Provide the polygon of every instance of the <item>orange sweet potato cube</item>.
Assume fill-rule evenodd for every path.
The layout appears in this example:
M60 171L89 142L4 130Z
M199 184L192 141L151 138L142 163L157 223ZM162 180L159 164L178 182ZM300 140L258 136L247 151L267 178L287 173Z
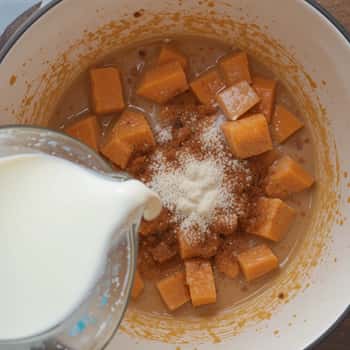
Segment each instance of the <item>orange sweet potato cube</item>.
M272 134L273 138L276 142L281 143L291 136L303 127L303 123L284 107L280 105L277 105L273 116L271 125L272 129Z
M146 98L160 104L164 104L172 98L188 90L188 84L186 76L181 64L177 61L173 61L156 67L146 71L136 91L138 95Z
M186 282L189 287L191 299L193 306L197 306L215 303L216 301L216 290L213 272L210 262L207 260L199 259L185 260Z
M154 148L156 144L154 138L153 133L147 120L144 114L135 111L129 110L124 111L115 124L113 128L113 132L118 136L120 140L133 147L136 152L140 152L144 153Z
M268 196L273 197L281 198L285 198L294 193L300 192L312 186L314 182L314 178L298 163L289 156L286 155L281 158L275 161L269 169L268 174L265 180L265 191Z
M159 281L157 284L157 288L164 302L169 309L169 310L173 311L177 309L186 303L190 300L188 289L185 282L185 276L184 272L176 272L176 273Z
M259 97L253 88L251 87L247 81L242 81L234 85L229 87L225 89L216 95L216 99L220 107L224 113L227 118L231 120L236 120L243 115L260 101Z
M277 242L282 239L288 230L296 215L296 210L288 206L286 203L279 199L275 198L269 198L261 197L256 204L255 217L247 228L247 232Z
M171 46L167 45L162 47L158 58L158 64L163 64L175 61L178 61L181 65L183 69L186 69L187 67L188 62L186 56L181 52L177 49Z
M276 87L277 83L275 80L268 79L260 77L254 77L252 85L257 94L260 98L260 103L256 107L256 111L260 113L264 114L268 122L270 122L274 107L276 91Z
M95 68L90 70L90 75L91 93L93 109L95 113L100 115L118 112L124 109L125 105L124 101L123 90L120 74L119 70L114 67L107 67L103 68Z
M250 281L258 278L278 268L278 259L267 245L264 244L251 248L239 254L237 258L246 280Z
M231 86L242 81L247 81L251 84L251 77L249 67L248 56L244 51L239 53L235 53L221 59L219 63L219 66L223 74L227 86Z
M282 155L278 150L274 149L271 150L266 152L260 155L255 157L255 159L259 164L262 167L267 168L271 166L274 162L282 156Z
M201 75L193 81L191 82L190 86L193 92L201 103L205 105L213 105L215 102L215 98L218 92L222 90L225 86L225 85L218 72L216 69L211 69L213 70L208 71Z
M236 278L239 274L240 271L239 266L237 260L230 251L226 250L221 250L215 257L215 263L217 270L224 274L228 277L232 279Z
M268 126L266 119L263 114L258 114L236 121L228 121L223 123L221 127L231 151L237 158L244 159L261 154L272 149L272 143Z
M97 151L100 137L101 133L101 129L96 117L95 115L90 115L72 124L65 128L65 132L69 135L79 140L92 148Z
M214 234L211 235L206 239L202 241L198 241L195 239L189 240L188 236L196 237L196 235L188 235L184 232L179 230L177 233L177 237L180 255L182 259L186 259L195 257L199 257L208 258L215 255L219 246L220 242L218 235Z
M133 151L133 147L122 141L119 138L113 131L108 136L104 144L100 147L100 151L103 155L122 169L125 169L132 155Z
M131 293L132 298L134 299L138 298L143 291L144 289L144 283L142 278L138 270L136 270L135 273L133 285Z

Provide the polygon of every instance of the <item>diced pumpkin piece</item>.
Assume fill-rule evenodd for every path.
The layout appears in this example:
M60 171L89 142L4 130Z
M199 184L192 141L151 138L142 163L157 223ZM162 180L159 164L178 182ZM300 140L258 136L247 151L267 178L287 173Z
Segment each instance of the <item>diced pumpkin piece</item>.
M215 303L216 301L216 290L213 272L210 262L207 260L195 259L185 261L186 281L189 287L191 299L193 306L197 306Z
M93 109L96 114L102 115L117 112L123 110L125 106L123 94L123 89L121 81L120 73L118 69L114 67L108 67L104 68L96 68L90 70L90 77L91 91L92 103Z
M115 124L113 128L113 132L118 136L120 140L133 147L136 152L140 152L144 153L153 149L156 145L153 133L147 120L144 114L131 110L124 111Z
M246 280L250 281L258 278L278 268L278 259L267 245L264 244L251 248L239 254L237 258Z
M220 242L219 238L216 234L212 234L207 238L202 240L198 239L189 239L189 237L198 237L198 235L192 234L187 235L185 232L179 230L177 233L177 237L179 248L180 255L182 259L186 259L195 257L199 257L208 258L215 255L219 246Z
M118 166L122 169L125 169L132 155L133 151L133 147L130 145L120 140L118 136L115 133L111 132L108 136L104 144L100 148L101 153L107 158Z
M213 105L215 102L215 98L218 92L222 90L225 86L225 84L221 78L220 73L215 69L211 69L213 70L208 71L201 75L193 81L191 82L190 86L193 92L201 103L205 105Z
M286 203L279 199L275 198L269 198L261 197L256 204L256 209L254 212L255 217L247 228L247 232L253 234L269 239L276 242L281 240L289 229L291 224L295 218L296 214L296 210L288 206Z
M138 298L143 291L144 289L144 283L142 278L138 270L136 270L135 273L133 285L131 295L133 299L134 299Z
M230 215L220 214L215 217L214 221L210 226L210 230L213 232L226 236L232 235L236 232L238 224L238 220L237 215L233 214Z
M272 149L272 143L268 126L266 119L263 114L258 114L236 121L228 121L223 123L221 127L232 153L239 158L244 159L261 154Z
M265 191L268 196L273 197L281 198L285 198L294 193L300 192L312 186L314 182L314 178L297 162L289 156L286 155L281 158L275 161L269 169L268 174L265 180Z
M228 250L223 249L215 257L215 264L217 269L228 277L232 279L236 278L239 274L240 271L239 266L237 260L233 254Z
M163 64L175 61L178 61L181 65L183 69L187 69L187 59L185 55L177 49L171 46L167 45L162 47L159 56L158 60L158 64Z
M98 149L99 140L101 133L101 129L96 117L95 115L90 115L72 124L65 128L65 132L69 135L79 140L92 148L97 151Z
M192 90L187 90L187 91L177 96L171 101L172 105L177 105L184 106L188 105L192 106L197 105L198 100L197 99Z
M144 236L147 236L152 234L165 232L169 227L170 213L166 208L163 208L159 216L155 219L150 221L142 220L139 230L139 233Z
M255 108L256 112L264 114L268 122L270 122L274 107L276 91L276 87L277 83L275 80L268 79L260 77L254 77L252 85L257 94L260 98L260 102Z
M160 242L157 246L151 249L151 253L153 257L153 259L159 263L163 263L171 259L177 254L176 250L171 248L168 244L164 242Z
M216 99L220 107L224 113L227 118L231 120L236 120L257 104L260 100L257 94L247 81L242 81L237 84L227 88L217 94Z
M177 309L186 303L190 300L188 289L185 283L185 276L184 272L177 272L170 276L163 279L157 283L157 288L164 302L169 310L173 311Z
M181 64L177 61L172 62L161 65L146 71L136 91L138 95L146 98L160 104L164 104L172 98L182 93L188 89L187 78Z
M303 123L284 107L281 105L277 105L273 116L271 125L272 129L272 135L274 140L279 143L283 142L303 127Z
M277 149L273 149L271 150L266 152L260 155L255 157L255 159L259 164L262 167L267 168L271 166L274 162L282 156L281 151L280 153Z
M239 53L235 53L231 55L220 60L219 65L224 77L227 86L231 86L238 83L242 81L247 81L251 84L251 77L249 67L248 56L244 51Z

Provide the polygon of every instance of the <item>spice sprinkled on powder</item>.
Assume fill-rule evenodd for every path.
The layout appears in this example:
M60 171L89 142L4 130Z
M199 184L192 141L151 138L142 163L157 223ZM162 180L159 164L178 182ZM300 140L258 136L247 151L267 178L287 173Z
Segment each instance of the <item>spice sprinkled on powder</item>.
M224 120L224 116L219 116L214 123L203 129L202 134L201 132L200 138L201 144L203 149L206 151L216 150L216 152L222 152L224 149L224 137L222 131L220 130L220 126Z
M170 163L161 150L155 153L151 161L150 170L152 174L151 179L147 185L159 194L165 207L172 212L174 221L178 224L181 231L193 234L193 231L200 232L205 235L216 214L220 212L225 215L244 215L246 199L240 190L242 185L248 186L252 179L251 174L246 162L234 159L225 152L223 135L219 127L220 122L217 118L211 125L207 125L199 134L200 155L193 155L187 148L179 150L176 154L176 161ZM190 241L194 237L188 237Z
M154 130L156 131L156 139L158 144L164 144L170 142L172 139L172 129L171 127L168 127L164 128L159 128L158 130Z

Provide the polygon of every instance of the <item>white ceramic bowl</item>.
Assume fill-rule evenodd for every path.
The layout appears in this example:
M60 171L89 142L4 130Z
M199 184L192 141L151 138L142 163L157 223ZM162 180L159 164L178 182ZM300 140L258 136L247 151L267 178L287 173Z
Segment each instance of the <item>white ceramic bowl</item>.
M305 349L323 336L345 313L350 303L350 241L348 217L349 213L350 179L349 137L350 123L348 108L350 97L350 39L342 27L312 1L292 0L231 0L179 0L166 1L156 0L54 0L36 13L10 40L0 54L0 123L30 123L46 125L47 119L64 89L81 70L113 48L139 40L166 34L187 33L218 37L238 45L270 66L296 97L306 116L317 150L315 155L317 184L314 204L315 209L301 248L273 285L256 298L212 318L187 321L129 312L118 334L111 343L109 349L174 349L177 345L184 349L212 349L215 342L215 349L264 350L286 350ZM283 302L276 295L282 290L289 295Z

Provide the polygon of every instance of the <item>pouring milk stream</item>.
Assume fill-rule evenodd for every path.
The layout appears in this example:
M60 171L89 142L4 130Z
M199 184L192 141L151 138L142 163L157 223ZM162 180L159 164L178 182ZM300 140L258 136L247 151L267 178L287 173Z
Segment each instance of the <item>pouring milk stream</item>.
M131 216L144 208L144 218L150 220L159 214L161 207L159 197L140 182L135 180L119 182L65 160L47 155L33 153L0 158L0 274L1 278L0 301L0 340L23 338L39 334L59 324L75 310L93 288L103 271L111 242Z

